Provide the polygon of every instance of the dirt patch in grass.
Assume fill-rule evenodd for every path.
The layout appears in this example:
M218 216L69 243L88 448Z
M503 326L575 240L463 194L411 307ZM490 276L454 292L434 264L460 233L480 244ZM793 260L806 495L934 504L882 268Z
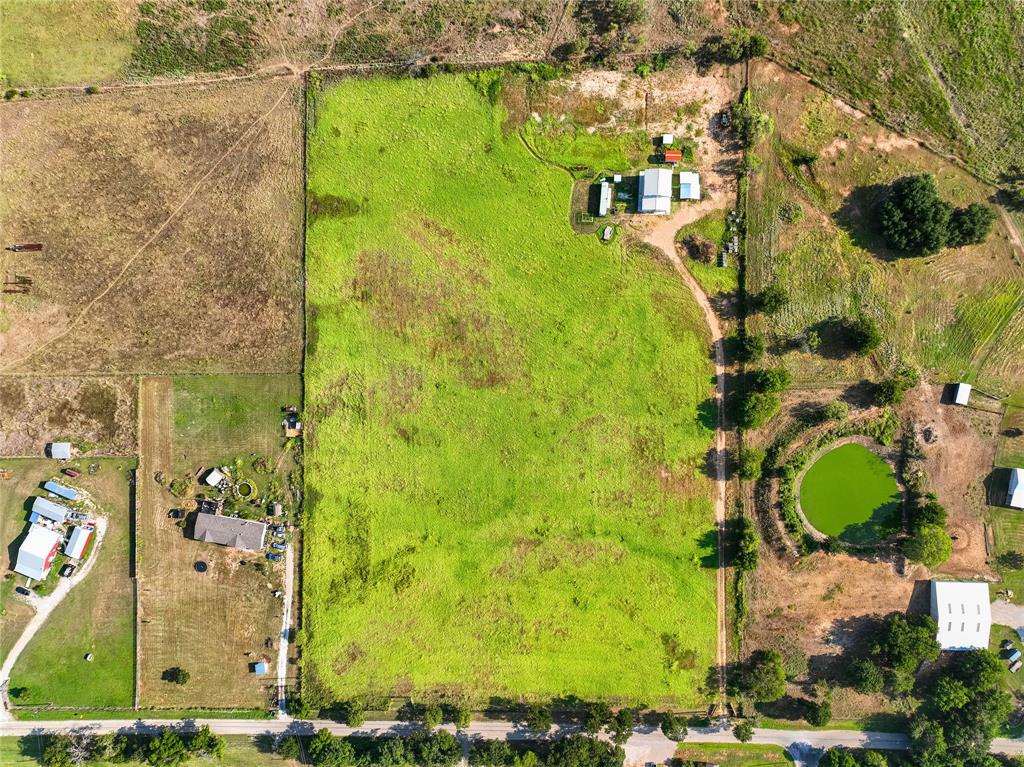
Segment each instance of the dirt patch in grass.
M163 88L0 104L3 204L0 208L0 227L7 241L40 241L46 246L42 254L2 254L0 271L32 278L31 294L6 296L4 332L0 333L0 369L43 372L297 371L301 353L301 131L298 88L280 80L201 87Z
M0 456L42 456L46 443L65 439L77 442L88 454L130 455L136 452L136 406L137 380L130 376L77 378L65 377L31 377L12 376L0 378Z

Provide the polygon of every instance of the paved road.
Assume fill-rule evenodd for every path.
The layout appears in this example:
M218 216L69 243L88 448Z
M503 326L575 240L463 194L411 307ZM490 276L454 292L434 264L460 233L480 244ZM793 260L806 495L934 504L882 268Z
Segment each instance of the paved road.
M89 557L84 564L69 578L59 578L57 585L49 595L42 597L34 595L26 599L36 611L0 667L0 689L6 689L11 672L18 658L30 641L44 624L49 616L71 590L88 575L97 559L107 528L106 517L98 516L94 518L96 527L95 532L96 539ZM5 705L0 705L0 721L6 720L11 716Z
M285 688L286 684L290 627L294 582L294 566L293 545L289 543L285 552L285 571L282 621L278 659L277 663L278 707L279 716L287 719Z

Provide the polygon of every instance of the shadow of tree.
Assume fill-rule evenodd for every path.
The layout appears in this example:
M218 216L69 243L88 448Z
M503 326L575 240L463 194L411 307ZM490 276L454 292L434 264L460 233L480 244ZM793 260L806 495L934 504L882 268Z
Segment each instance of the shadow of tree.
M880 205L886 197L889 190L888 185L872 184L858 187L851 192L832 216L834 222L848 234L855 245L872 253L879 258L886 261L896 260L902 255L889 248L880 227L878 212Z

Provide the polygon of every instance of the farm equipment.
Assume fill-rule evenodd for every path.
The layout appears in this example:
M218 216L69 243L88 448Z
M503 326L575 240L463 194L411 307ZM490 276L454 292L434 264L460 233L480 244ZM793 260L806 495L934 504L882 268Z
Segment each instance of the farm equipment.
M33 282L32 278L22 275L16 275L12 278L9 274L3 284L3 293L20 294L29 294Z
M17 243L7 246L5 249L12 252L41 252L43 249L43 243Z

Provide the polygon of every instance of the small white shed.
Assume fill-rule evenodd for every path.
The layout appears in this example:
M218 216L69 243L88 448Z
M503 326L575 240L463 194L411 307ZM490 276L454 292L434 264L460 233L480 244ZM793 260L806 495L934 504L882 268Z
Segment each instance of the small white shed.
M1007 495L1007 506L1024 509L1024 469L1020 468L1013 468L1011 471Z
M49 444L49 454L51 458L59 460L67 460L71 459L73 446L71 442L54 442Z
M680 200L686 200L699 201L701 198L701 192L699 175L695 172L689 171L681 171L679 174L679 196Z
M956 405L967 406L969 402L972 386L967 383L957 383L954 394L954 401Z
M220 483L226 479L225 475L218 469L214 468L209 471L203 480L205 484L216 488Z
M661 146L671 146L674 142L674 135L671 133L663 133L660 140Z

